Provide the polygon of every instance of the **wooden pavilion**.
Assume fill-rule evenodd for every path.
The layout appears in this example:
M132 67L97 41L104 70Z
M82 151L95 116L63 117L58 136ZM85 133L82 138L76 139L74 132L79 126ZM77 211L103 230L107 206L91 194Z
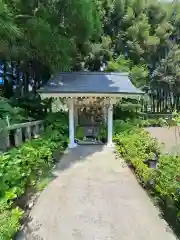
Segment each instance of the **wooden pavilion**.
M91 136L96 140L97 140L99 132L99 127L102 122L106 123L107 127L107 145L112 147L113 127L113 105L122 98L140 98L144 93L140 90L135 87L130 80L128 73L111 72L63 72L55 74L48 82L46 85L40 88L39 92L42 98L64 99L67 104L69 111L69 148L73 148L77 146L75 139L75 130L78 125L82 126L84 130L83 133L85 139Z

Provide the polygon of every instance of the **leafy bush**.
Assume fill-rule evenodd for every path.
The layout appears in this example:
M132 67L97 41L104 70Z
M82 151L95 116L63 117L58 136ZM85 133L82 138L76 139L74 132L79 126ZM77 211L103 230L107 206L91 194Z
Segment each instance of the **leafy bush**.
M57 119L54 122L55 115L48 116L47 122L49 125L43 136L40 138L36 139L26 142L23 146L19 148L13 149L6 153L0 155L0 222L0 239L7 240L11 239L11 236L16 232L19 227L19 220L22 216L22 210L16 206L15 202L18 198L22 196L28 186L34 186L38 180L42 175L44 171L50 170L53 164L53 151L58 147L63 150L67 144L67 122L63 121L61 123L61 114L59 114ZM62 113L62 120L64 115Z
M12 239L13 234L18 230L20 226L19 219L22 217L23 213L18 207L17 207L10 210L4 210L4 211L0 213L0 239L3 240L7 240Z
M102 123L100 126L99 131L99 137L101 141L105 143L107 140L107 128L106 124Z
M67 126L68 121L68 117L67 113L62 111L63 112L52 113L54 114L49 114L46 119L46 123L49 129L54 130L54 129L59 130L64 133L64 131L67 135L68 131L68 124Z
M76 134L75 134L77 139L80 140L82 140L84 136L84 132L82 127L81 126L77 126L76 129Z
M47 114L47 110L51 108L50 107L51 102L47 100L41 100L39 96L34 94L30 94L25 97L22 97L18 99L14 98L10 99L5 99L7 98L0 97L0 129L4 128L7 124L7 117L10 124L12 124L30 121L35 120L44 119Z
M114 134L117 134L130 131L130 130L134 129L134 123L131 121L115 120L114 123L114 127L113 131L114 129Z
M119 103L118 102L114 108L114 119L117 120L117 119L121 120L134 119L138 117L138 111L141 107L137 100L131 99L122 99Z
M9 100L4 98L0 97L0 129L5 128L3 127L7 126L7 115L10 124L18 123L30 120L33 120L29 118L28 117L22 109L18 107L12 107Z
M34 93L35 92L31 92L21 97L17 98L14 97L11 99L9 101L12 106L12 107L17 108L17 107L22 109L25 115L33 119L40 120L45 118L47 114L48 109L50 109L52 100L50 99L48 99L42 100L39 95Z
M180 156L175 156L165 155L167 156L162 156L160 157L157 171L155 182L155 189L161 196L165 197L169 196L168 197L178 201L180 200Z
M161 127L168 126L168 124L166 120L162 118L158 118L156 119L152 119L142 120L139 122L139 126L144 127Z
M154 171L153 170L148 168L146 164L144 162L145 160L151 158L151 157L155 152L158 153L159 149L157 148L157 144L155 140L151 139L149 135L144 130L137 127L133 127L135 126L129 122L123 123L124 122L115 121L115 131L114 141L116 142L117 146L117 151L130 163L131 163L139 180L140 180L143 185L145 185L150 178L151 178L154 173Z
M124 123L120 125L121 129L123 127L127 125L127 124L130 125L140 127L162 127L169 126L168 121L162 118L154 119L149 119L145 120L138 118L133 118L135 119L118 120L115 121L115 123Z

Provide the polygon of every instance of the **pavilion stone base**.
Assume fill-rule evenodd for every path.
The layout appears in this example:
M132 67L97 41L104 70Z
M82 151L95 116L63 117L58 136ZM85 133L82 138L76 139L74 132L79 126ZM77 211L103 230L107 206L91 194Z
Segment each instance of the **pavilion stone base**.
M115 146L115 145L112 141L111 143L107 143L107 147L110 148L114 148Z
M69 149L72 149L77 147L79 145L76 143L69 143L68 146Z

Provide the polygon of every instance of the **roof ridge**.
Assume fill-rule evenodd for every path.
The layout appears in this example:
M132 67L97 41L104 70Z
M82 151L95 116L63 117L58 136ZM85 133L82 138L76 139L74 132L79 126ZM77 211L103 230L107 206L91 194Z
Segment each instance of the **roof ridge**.
M98 72L94 71L95 72L87 71L73 71L71 72L59 72L55 73L55 75L58 74L58 75L61 74L74 74L89 75L116 75L127 76L130 74L127 72L100 72L96 71Z

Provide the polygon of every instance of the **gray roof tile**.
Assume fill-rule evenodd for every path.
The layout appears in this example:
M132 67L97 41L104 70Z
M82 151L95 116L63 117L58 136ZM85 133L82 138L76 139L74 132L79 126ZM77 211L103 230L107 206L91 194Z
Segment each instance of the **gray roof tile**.
M48 83L39 90L40 93L112 93L139 94L143 94L143 92L135 87L131 82L129 78L128 73L123 73L111 72L113 73L105 72L61 72L63 73L58 73L53 76L48 82Z

